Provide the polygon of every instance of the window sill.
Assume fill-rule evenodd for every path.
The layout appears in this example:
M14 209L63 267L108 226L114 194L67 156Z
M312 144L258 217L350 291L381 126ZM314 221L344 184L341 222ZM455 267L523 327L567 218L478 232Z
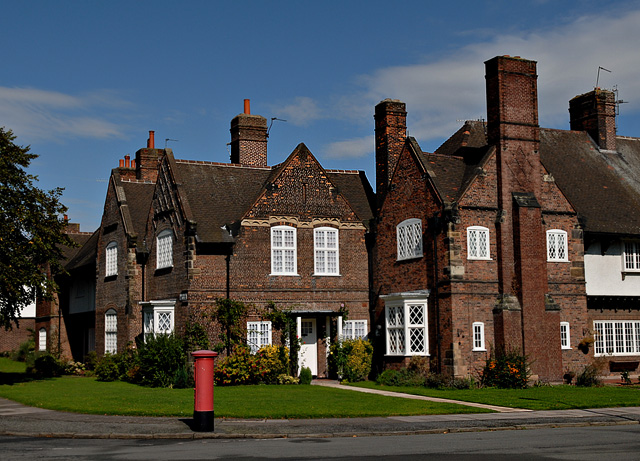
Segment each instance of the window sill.
M494 259L490 258L492 257L484 258L468 257L467 260L472 261L491 261Z
M568 259L564 260L556 260L548 259L547 262L552 263L569 263L570 261Z
M561 347L561 350L572 350L572 348L570 347L563 346L565 347Z
M385 354L385 357L410 357L417 356L421 357L421 356L425 357L429 357L430 355L429 353L419 354L421 353L405 354L387 354L389 353Z
M269 276L272 277L279 277L283 276L296 277L300 277L299 274L295 273L270 273Z
M422 256L424 255L421 255L417 256L413 256L401 258L397 258L396 261L398 262L405 261L409 261L418 260L424 257Z
M343 276L339 273L335 274L331 273L315 273L311 275L315 277L340 277Z
M485 352L488 350L485 348L475 348L471 350L473 351L471 352Z

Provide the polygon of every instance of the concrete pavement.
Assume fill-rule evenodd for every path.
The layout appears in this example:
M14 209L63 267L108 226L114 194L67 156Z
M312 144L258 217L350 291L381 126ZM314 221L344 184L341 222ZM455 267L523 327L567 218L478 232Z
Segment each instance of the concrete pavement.
M207 438L301 438L356 437L378 435L399 435L469 431L477 431L596 425L640 424L640 407L575 410L541 411L526 411L503 407L491 407L496 413L355 418L284 420L255 420L215 419L214 432L193 432L190 418L160 417L138 417L76 414L29 407L0 398L0 435L8 436L72 438L196 439ZM343 386L329 381L321 384L362 392L385 393L380 391ZM482 405L463 402L419 397L425 399L477 406ZM408 394L389 393L394 397L417 398Z

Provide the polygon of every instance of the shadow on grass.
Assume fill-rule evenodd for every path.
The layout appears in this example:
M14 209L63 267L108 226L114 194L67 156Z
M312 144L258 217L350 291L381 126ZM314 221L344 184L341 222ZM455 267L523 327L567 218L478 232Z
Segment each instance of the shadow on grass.
M18 383L28 382L37 379L37 377L31 374L14 372L0 372L0 385L12 385Z

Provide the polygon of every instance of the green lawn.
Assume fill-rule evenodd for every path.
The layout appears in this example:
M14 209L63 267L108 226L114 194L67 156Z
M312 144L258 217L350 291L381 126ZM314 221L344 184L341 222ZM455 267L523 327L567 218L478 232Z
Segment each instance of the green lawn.
M0 357L0 372L9 373L25 373L26 369L26 363L22 362L15 361L5 357Z
M270 386L215 387L215 417L272 419L291 418L317 418L472 413L483 412L479 409L459 405L434 403L359 393L351 391L304 385ZM99 382L93 378L65 376L59 378L0 385L0 396L31 406L79 413L156 416L189 416L193 415L194 401L193 389L179 389L147 388L123 382Z
M413 387L380 386L373 382L354 383L354 386L420 395L487 404L535 410L555 410L568 409L640 406L640 386L609 386L588 388L564 385L560 386L551 386L533 387L526 389L497 389L493 388L464 390L441 390Z

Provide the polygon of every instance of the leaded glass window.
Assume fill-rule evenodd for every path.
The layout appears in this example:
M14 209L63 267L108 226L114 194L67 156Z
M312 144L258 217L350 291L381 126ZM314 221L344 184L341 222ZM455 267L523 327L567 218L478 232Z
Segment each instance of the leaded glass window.
M467 228L467 245L468 259L490 259L490 254L489 229L477 226L474 226Z
M423 254L422 223L420 219L412 218L402 222L396 227L397 239L397 259L402 260L416 258L421 258Z
M159 269L171 267L173 266L173 234L171 230L165 230L160 233L157 238L157 263L156 268Z
M547 237L547 257L548 261L568 261L568 254L567 233L564 231L555 229L547 231L546 235Z

